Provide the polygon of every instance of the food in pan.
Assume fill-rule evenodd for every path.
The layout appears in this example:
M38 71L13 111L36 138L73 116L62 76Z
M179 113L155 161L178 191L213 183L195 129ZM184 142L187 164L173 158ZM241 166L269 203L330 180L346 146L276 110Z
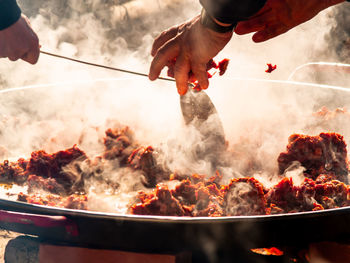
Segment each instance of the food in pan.
M117 126L106 130L102 140L104 149L99 156L90 157L77 145L55 153L48 153L44 150L34 151L28 159L22 158L12 162L5 160L0 165L0 183L9 185L14 184L26 187L26 192L16 193L17 200L28 203L75 209L89 209L90 189L94 184L103 182L108 189L118 189L126 182L112 176L107 178L103 172L108 167L110 175L125 168L126 180L135 180L139 182L134 187L135 194L125 209L128 213L142 215L205 217L256 215L265 215L319 210L350 206L350 187L348 183L349 168L345 141L342 135L333 132L321 133L315 136L296 134L291 135L285 151L276 156L276 165L278 173L276 182L268 186L254 177L235 177L225 182L222 174L219 170L212 176L193 174L181 174L158 162L159 150L153 147L140 145L136 140L134 133L130 128ZM331 112L324 108L315 115L329 122L337 115L346 113L343 109ZM302 167L302 180L297 183L287 174L297 167Z

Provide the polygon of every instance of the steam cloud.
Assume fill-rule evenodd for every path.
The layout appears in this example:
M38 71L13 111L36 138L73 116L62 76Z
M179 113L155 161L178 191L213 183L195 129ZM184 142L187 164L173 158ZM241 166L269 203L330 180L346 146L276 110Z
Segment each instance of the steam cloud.
M13 63L3 60L0 66L0 84L2 89L36 84L57 83L57 85L24 91L2 94L0 107L3 119L0 137L0 144L6 148L2 154L2 158L28 157L31 151L43 148L49 152L60 150L79 142L82 149L91 157L103 151L99 139L112 120L131 126L141 144L158 146L165 154L159 158L171 169L186 173L210 173L210 164L193 159L191 153L193 146L201 143L201 138L196 130L183 124L177 93L173 83L155 82L63 61L42 55L35 67L22 62ZM255 176L268 185L274 183L278 154L285 149L289 135L297 133L317 134L325 129L338 132L344 135L346 142L350 142L349 126L340 121L331 126L315 123L312 113L326 104L331 110L348 105L347 93L267 81L272 79L286 80L297 66L326 57L337 61L348 58L345 49L340 53L341 40L332 42L343 30L345 37L347 28L340 22L347 17L340 7L322 13L317 17L286 34L262 44L254 44L248 36L235 36L217 59L227 57L232 59L225 77L212 79L208 93L216 106L224 126L226 138L229 142L229 155L222 156L224 165L220 168L227 181L234 176ZM94 62L147 73L151 59L149 54L154 37L164 29L190 18L199 12L200 6L196 1L184 0L171 1L151 0L117 1L91 0L82 2L72 1L37 1L19 1L23 11L29 16L33 27L39 35L42 49ZM115 176L125 184L118 194L125 201L130 199L129 194L140 181L125 180L124 171ZM266 63L278 64L277 70L270 74L265 73ZM298 80L310 80L310 76L299 72ZM105 210L124 212L121 208L109 207ZM114 80L96 81L102 78L119 78ZM254 81L258 77L267 82Z

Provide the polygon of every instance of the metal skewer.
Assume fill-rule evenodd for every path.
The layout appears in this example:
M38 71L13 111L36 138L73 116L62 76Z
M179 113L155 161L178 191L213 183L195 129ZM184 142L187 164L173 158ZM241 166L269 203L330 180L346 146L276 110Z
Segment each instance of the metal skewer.
M87 65L92 66L98 67L111 70L132 74L145 77L148 77L148 75L144 73L137 72L124 69L117 68L109 66L98 64L81 60L76 59L69 57L64 56L44 51L41 50L40 53L50 56L72 61ZM175 79L163 77L158 77L158 79L162 80L175 82Z

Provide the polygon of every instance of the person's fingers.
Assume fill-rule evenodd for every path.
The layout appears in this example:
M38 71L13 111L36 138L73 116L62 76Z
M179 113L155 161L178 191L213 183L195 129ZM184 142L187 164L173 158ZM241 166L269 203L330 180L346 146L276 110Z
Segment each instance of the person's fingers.
M16 55L10 55L8 56L9 60L13 61L17 61L20 57Z
M205 64L201 64L193 62L191 64L191 69L193 72L195 76L198 81L198 83L202 89L207 89L209 85L208 76L206 69L207 65Z
M159 48L163 46L168 41L176 36L178 32L178 27L177 26L170 28L163 32L155 39L152 47L151 54L153 56L155 56Z
M180 55L177 59L174 72L175 77L176 81L177 90L180 95L185 95L188 89L188 76L191 69L190 66L190 62L187 57L183 54L180 54Z
M274 25L266 27L267 28L254 34L252 38L254 42L259 43L259 42L263 42L282 34L288 31L289 29L284 26L280 24L276 25Z
M34 34L32 43L30 48L29 51L28 51L20 57L23 60L31 64L36 64L37 60L38 61L40 53L40 49L39 40L36 34L34 33L32 34Z
M269 24L273 22L274 22L275 18L272 14L272 12L267 12L261 15L250 19L246 21L239 22L235 29L235 33L239 35L247 34L250 33L262 30Z
M174 67L169 67L167 71L167 76L173 78L175 77L174 72Z
M31 51L24 54L21 58L23 60L31 64L36 64L39 58L40 52L38 48L37 49L31 50Z
M149 78L150 80L154 80L157 79L161 72L163 68L167 65L168 61L169 61L178 56L180 48L176 40L174 39L169 41L166 44L160 48L156 54L152 62L150 67Z

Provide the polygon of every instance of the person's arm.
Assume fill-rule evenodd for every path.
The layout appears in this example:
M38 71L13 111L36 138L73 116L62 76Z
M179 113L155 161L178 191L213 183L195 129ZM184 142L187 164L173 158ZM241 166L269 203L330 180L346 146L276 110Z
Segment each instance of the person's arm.
M282 34L299 25L311 19L323 10L331 6L344 2L346 0L306 0L268 0L265 6L256 15L252 16L249 20L238 23L235 32L240 35L256 32L253 37L253 42L262 42L270 39Z
M35 64L38 60L40 52L39 43L38 37L32 29L29 21L25 16L21 14L21 11L15 0L0 0L0 57L8 58L13 61L21 59L30 63Z

